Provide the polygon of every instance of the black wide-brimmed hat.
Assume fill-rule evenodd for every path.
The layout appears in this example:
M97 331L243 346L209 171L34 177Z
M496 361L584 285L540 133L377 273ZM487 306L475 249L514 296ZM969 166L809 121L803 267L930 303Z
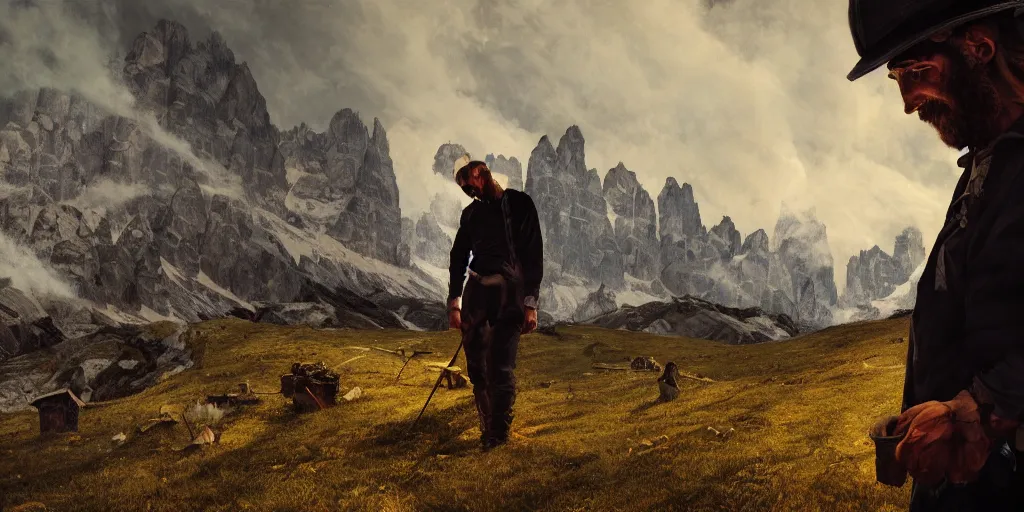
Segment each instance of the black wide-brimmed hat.
M1023 0L849 0L849 23L856 48L861 59L847 76L850 81L854 81L888 62L893 58L935 34L978 19L1007 10L1024 8Z

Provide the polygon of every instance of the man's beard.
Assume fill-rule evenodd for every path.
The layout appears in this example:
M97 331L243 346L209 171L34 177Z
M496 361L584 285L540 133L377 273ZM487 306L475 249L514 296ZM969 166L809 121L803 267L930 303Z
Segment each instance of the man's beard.
M999 135L997 120L1001 110L997 89L989 73L989 67L979 63L971 63L963 54L950 52L951 70L949 89L951 102L932 99L925 102L918 110L920 119L934 126L943 142L954 149L961 149L965 147L979 148L987 145Z

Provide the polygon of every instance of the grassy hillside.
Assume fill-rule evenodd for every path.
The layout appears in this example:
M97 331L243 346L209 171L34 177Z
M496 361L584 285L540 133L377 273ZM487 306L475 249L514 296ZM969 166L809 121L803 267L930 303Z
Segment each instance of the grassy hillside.
M475 414L469 389L439 390L415 433L404 434L437 377L423 363L447 361L457 344L456 332L436 333L324 330L257 325L234 319L196 325L193 337L201 365L136 396L83 410L79 433L40 438L36 412L0 416L0 507L6 510L34 501L54 510L474 510L902 510L907 504L909 488L893 489L874 483L873 448L865 432L876 417L898 411L908 321L896 320L841 326L790 341L751 346L727 346L712 342L588 328L564 329L562 338L533 334L522 338L518 373L520 389L512 443L488 454L478 452ZM182 405L215 393L232 392L246 379L260 393L279 390L279 378L295 361L342 365L342 394L355 385L364 389L363 398L315 414L295 415L281 395L265 395L261 404L229 412L214 428L223 432L220 443L190 455L178 451L190 440L184 423L139 434L135 429L164 405ZM650 354L662 364L674 360L684 372L708 376L714 383L683 379L677 401L658 405L655 373L594 371L592 363ZM436 351L409 365L396 385L399 358L355 346ZM111 438L123 431L128 441L117 447ZM717 436L709 428L734 433Z

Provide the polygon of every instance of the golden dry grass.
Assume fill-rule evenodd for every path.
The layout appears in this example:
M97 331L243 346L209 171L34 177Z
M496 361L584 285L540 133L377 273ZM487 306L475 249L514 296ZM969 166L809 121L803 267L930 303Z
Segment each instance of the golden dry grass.
M446 361L457 344L456 332L437 333L325 330L258 325L229 319L194 326L191 343L201 352L202 366L174 377L141 394L83 410L79 433L40 438L35 411L0 416L0 509L38 501L53 510L376 510L748 510L905 510L909 488L891 489L874 482L873 449L865 433L877 416L897 412L902 381L906 319L846 325L785 342L736 347L711 342L580 327L565 330L562 339L535 334L522 338L518 373L520 390L512 444L482 455L477 448L474 411L469 390L439 390L415 434L405 433L437 378L423 363ZM313 414L295 415L281 395L265 395L262 404L231 412L216 427L224 432L219 444L188 456L176 451L189 441L184 424L139 434L134 430L165 404L185 404L210 394L230 392L246 379L258 391L276 391L291 362L322 360L334 367L359 356L341 368L343 393L355 385L365 390L362 399ZM657 404L656 374L592 370L590 364L627 355L652 355L662 364L672 360L685 372L709 376L713 383L684 380L679 400ZM390 355L353 349L372 346L436 351L408 365L399 384L393 382L402 361ZM116 447L110 438L123 431L128 443ZM646 449L641 442L663 436L668 440ZM725 439L707 429L736 430Z

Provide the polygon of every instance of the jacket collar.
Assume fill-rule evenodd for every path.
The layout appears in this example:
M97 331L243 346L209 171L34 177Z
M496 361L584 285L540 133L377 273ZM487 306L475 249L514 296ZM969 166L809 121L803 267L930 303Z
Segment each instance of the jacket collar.
M1001 142L1008 139L1019 139L1024 138L1024 115L1015 120L1006 131L995 139L988 147L981 149L969 148L968 152L961 156L957 161L958 166L966 169L968 165L972 162L974 158L979 152L992 150Z

